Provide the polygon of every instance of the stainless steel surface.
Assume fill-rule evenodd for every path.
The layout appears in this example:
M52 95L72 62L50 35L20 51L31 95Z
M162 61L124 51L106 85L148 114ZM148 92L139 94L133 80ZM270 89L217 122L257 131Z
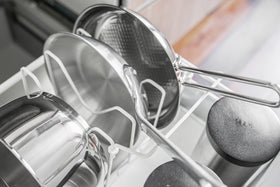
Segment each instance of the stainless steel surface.
M58 60L50 57L46 64L50 78L54 86L58 96L62 98L77 110L82 117L88 122L91 128L96 127L102 130L113 139L114 143L129 147L135 143L130 141L138 140L139 126L133 127L130 120L117 111L105 112L100 112L116 106L121 108L133 116L134 114L134 104L124 77L123 76L123 69L126 62L113 51L112 49L101 43L92 39L69 33L53 34L45 43L44 52L51 51L62 63L78 91L80 95L79 97L75 91L59 65L53 62ZM113 171L128 158L128 153L124 152L119 152L113 163ZM107 141L102 141L103 147L107 150L109 145ZM132 139L132 133L134 138Z
M218 154L216 150L212 147L211 143L210 143L206 133L204 132L201 136L198 143L195 148L193 153L192 154L192 158L198 162L207 166L213 170L221 179L226 185L233 187L239 187L243 185L254 173L259 167L260 166L250 167L245 167L237 165L227 160L223 157Z
M58 57L63 63L66 69L80 93L83 99L93 111L100 111L115 106L119 106L130 113L132 115L134 115L134 105L130 95L130 92L123 77L123 66L125 63L112 49L97 41L69 33L53 34L46 42L44 47L44 51L50 51ZM62 71L57 64L52 62L55 59L50 59L51 63L47 69L58 96L62 98L74 108L88 123L92 127L98 127L109 135L115 142L125 146L129 146L131 131L131 122L126 118L114 111L109 113L98 115L92 113L84 107L69 84Z
M63 186L66 187L93 187L99 185L104 185L102 184L98 184L100 179L100 168L98 167L98 163L91 157L89 157L87 156L84 161L84 162L81 163L72 174Z
M1 107L0 112L1 121L0 122L1 154L8 150L9 157L1 157L1 178L10 186L32 186L31 183L24 183L33 180L39 185L48 187L63 185L67 181L69 177L77 171L77 166L84 163L89 156L95 163L95 168L87 174L98 176L95 182L96 186L102 186L105 178L106 160L96 138L94 141L87 134L88 124L68 105L58 98L50 94L44 93L37 98L29 99L22 97L11 102ZM31 175L23 179L20 177L28 175ZM7 170L13 167L15 170ZM9 167L6 171L2 169Z
M1 168L0 173L0 181L2 181L0 184L1 187L18 186L29 186L40 187L39 183L38 182L27 169L14 155L5 144L1 141L0 144L0 154L1 158L0 163ZM19 174L14 174L16 170Z
M240 186L244 184L262 164L266 163L275 157L278 153L280 149L280 122L277 116L270 108L225 97L216 102L212 107L208 115L206 131L205 130L197 144L192 156L198 162L207 166L217 173L218 176L229 186Z

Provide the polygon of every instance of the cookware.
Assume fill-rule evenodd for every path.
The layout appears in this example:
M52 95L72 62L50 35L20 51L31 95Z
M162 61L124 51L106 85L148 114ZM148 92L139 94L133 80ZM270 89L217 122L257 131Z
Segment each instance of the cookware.
M277 116L270 108L230 98L224 97L219 100L212 106L208 115L206 130L202 135L192 155L193 158L200 163L206 165L216 173L223 181L226 185L236 187L242 186L260 166L274 158L280 150L280 122Z
M25 96L15 100L5 105L0 108L0 184L10 187L17 187L44 186L48 187L59 186L72 186L67 184L74 183L78 185L84 183L79 183L86 179L90 179L87 186L103 186L106 174L106 160L96 137L87 135L88 124L67 104L59 98L47 93L36 93L29 98ZM88 169L81 174L82 167ZM80 178L74 178L78 174Z
M55 88L56 94L60 97L76 110L88 123L92 127L98 127L108 134L115 142L128 147L133 143L130 134L133 133L137 139L138 129L133 129L130 120L124 117L115 111L109 113L96 111L102 111L114 106L118 106L129 113L130 115L134 115L133 104L127 85L123 84L122 71L123 60L118 57L113 50L100 42L93 40L88 40L84 37L68 33L60 33L50 36L46 41L44 47L45 62L51 81ZM65 74L65 70L73 82L69 82ZM73 89L73 85L79 91L79 96ZM85 104L90 107L90 110L84 106ZM119 97L120 92L124 97ZM58 63L60 62L62 66Z
M56 94L72 106L73 106L90 125L91 128L99 129L111 138L113 142L131 148L137 138L139 130L136 125L136 121L132 115L134 115L134 106L133 101L130 96L130 92L122 78L122 67L125 62L110 48L100 42L93 40L88 40L84 37L68 33L58 33L49 37L45 44L44 49L45 62L51 81L55 88ZM113 163L112 170L116 169L124 161L128 158L128 154L124 152L119 152ZM102 147L107 150L110 145L108 145L109 141L101 135ZM115 67L110 67L112 62ZM118 96L122 93L122 97Z
M138 126L172 157L174 161L180 164L184 170L192 176L197 183L209 183L215 186L221 186L222 184L213 177L176 147L173 143L168 140L152 125L151 125L147 119L147 112L146 108L145 95L141 90L136 71L132 68L118 55L110 48L101 43L90 38L82 37L74 34L66 33L52 35L47 41L44 49L51 52L61 59L61 63L63 63L67 71L69 71L69 77L74 73L76 79L72 78L75 84L71 88L75 87L83 93L90 89L90 91L82 97L84 97L90 101L91 97L95 97L92 103L93 107L98 106L103 106L110 107L114 104L118 104L128 111L130 112L134 112L137 118L139 126ZM64 77L61 77L61 68L58 68L52 65L47 66L49 72L52 72L51 79L55 82L58 93L65 92L65 88ZM76 100L75 96L69 97L65 95L61 94L63 98L71 104L71 100ZM76 53L75 50L84 55L73 55L70 53ZM122 131L119 127L121 123L119 121L117 130ZM107 102L106 105L99 104L99 102ZM124 129L126 133L132 131L130 130ZM124 103L129 103L132 101L133 106L130 104L128 105ZM95 91L100 92L100 94L94 94ZM79 104L75 103L74 107ZM87 50L86 51L82 53L83 50ZM100 127L102 129L102 123Z
M165 186L184 187L199 187L200 185L195 182L177 163L173 161L169 161L157 167L149 176L144 185L144 187L161 187ZM220 180L218 176L212 171L206 167L202 166L203 167L212 175L219 180Z
M164 102L159 122L157 127L163 127L169 124L176 114L178 108L179 96L179 83L184 86L187 86L215 92L223 95L273 107L279 107L280 104L279 100L275 102L227 91L193 83L186 82L182 79L177 79L176 73L189 72L218 77L230 80L267 88L274 90L279 96L280 90L278 86L265 81L248 78L229 75L211 71L201 70L191 67L187 67L183 65L186 60L175 54L171 46L161 33L151 24L145 19L136 13L126 9L109 5L97 5L88 8L81 13L75 23L73 33L85 34L103 42L109 45L125 59L129 65L137 71L140 81L148 78L153 80L163 87L166 92L166 98ZM145 88L149 104L148 106L149 112L153 115L157 109L159 101L159 93L152 87L146 85Z

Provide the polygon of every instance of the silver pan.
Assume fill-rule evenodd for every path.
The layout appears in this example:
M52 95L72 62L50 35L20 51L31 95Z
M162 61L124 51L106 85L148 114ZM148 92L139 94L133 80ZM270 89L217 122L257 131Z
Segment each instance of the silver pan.
M130 92L127 85L124 84L124 81L121 77L122 71L122 67L126 62L109 47L95 40L90 40L84 37L69 33L58 33L49 37L45 43L44 48L45 53L49 51L58 58L60 59L69 74L85 103L90 107L92 111L100 111L115 106L121 107L132 115L135 113L133 109L134 107L133 100L130 96ZM49 76L55 88L56 94L69 104L86 120L91 127L98 127L109 135L115 142L128 147L130 142L131 126L130 121L117 112L104 113L99 115L91 112L82 104L66 78L62 70L57 63L53 63L56 59L52 58L48 58L50 62L46 64ZM136 128L136 138L138 133ZM119 96L121 92L122 97Z
M44 46L45 64L51 81L55 88L56 94L64 100L76 110L87 122L91 128L99 128L108 135L116 143L131 148L138 137L140 127L136 125L136 121L132 126L132 121L127 118L118 111L109 109L116 106L121 108L129 114L134 121L134 102L130 92L128 84L125 84L126 81L123 76L123 65L127 63L108 46L98 41L70 33L57 33L48 38ZM127 157L127 153L120 152L114 160L113 170L117 168ZM99 137L104 146L111 146L107 143L111 143L105 138ZM65 70L70 77L71 81L66 77Z
M72 77L77 87L82 87L78 90L83 94L84 99L93 100L96 102L92 104L93 107L99 103L105 102L107 103L106 107L112 106L116 101L121 106L125 105L127 111L135 113L135 115L138 121L138 128L140 128L171 156L175 162L179 163L185 171L189 173L195 180L199 184L212 184L212 186L222 186L221 182L215 178L181 151L171 142L162 135L147 119L147 104L145 100L145 95L141 92L139 82L136 71L132 68L118 55L109 47L99 42L92 39L68 33L66 33L53 35L45 44L45 50L52 50L58 56L63 59L62 61L71 76L73 72L79 76ZM70 94L64 90L67 84L61 75L62 73L57 66L47 66L49 72L53 72L51 78L56 85L58 93ZM71 105L75 108L80 103L70 103L77 98L74 95L70 97L64 96L63 98ZM77 56L75 50L80 52L84 50L84 48L89 48L92 49ZM133 106L129 105L127 108L126 104L133 100ZM102 93L96 96L94 91L102 91ZM124 129L125 132L130 134L130 130ZM89 58L84 61L80 60L86 57ZM71 44L72 45L76 46L73 51ZM121 122L115 125L122 125ZM78 113L81 109L77 108ZM103 97L109 95L111 97ZM100 128L102 128L102 124L100 124ZM126 94L127 91L129 95Z
M185 60L175 53L170 45L163 35L150 23L145 19L136 13L126 9L109 5L97 5L88 8L82 12L76 21L72 32L77 33L81 30L86 31L90 36L107 44L120 54L137 72L140 81L148 78L153 80L163 87L166 92L166 96L159 122L158 127L163 127L169 124L173 119L177 111L179 99L179 85L187 86L218 93L222 95L247 101L272 107L280 107L280 101L270 101L250 96L209 87L202 85L190 83L183 80L178 80L176 73L183 72L189 72L212 76L253 85L267 88L274 90L280 97L280 91L279 86L265 81L230 75L183 66ZM157 109L159 97L159 93L151 87L146 86L145 90L147 93L149 104L149 111L152 115Z

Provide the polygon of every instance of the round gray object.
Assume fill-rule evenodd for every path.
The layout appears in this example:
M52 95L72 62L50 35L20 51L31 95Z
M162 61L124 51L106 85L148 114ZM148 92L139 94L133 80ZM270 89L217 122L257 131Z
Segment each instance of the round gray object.
M166 186L173 187L200 187L175 161L171 161L166 163L165 163L156 168L150 175L146 181L144 187L162 187Z
M270 108L259 105L225 97L223 97L213 105L208 115L207 124L207 135L215 150L223 157L233 163L243 166L257 166L262 164L273 158L279 151L280 147L280 127L279 120L275 113Z

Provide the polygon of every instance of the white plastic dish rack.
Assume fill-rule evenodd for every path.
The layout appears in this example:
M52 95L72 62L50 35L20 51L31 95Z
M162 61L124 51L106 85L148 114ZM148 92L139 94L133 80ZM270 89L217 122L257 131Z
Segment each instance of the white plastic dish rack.
M204 129L208 112L213 104L218 98L216 95L191 88L181 88L181 97L179 109L176 117L170 125L160 131L188 155L190 156L200 136ZM144 184L147 178L155 168L171 159L164 151L159 148L149 156L144 158L133 155L120 167L112 173L109 182L109 186L116 187L128 187L132 186L137 187L143 187ZM270 186L280 186L280 180L278 176L280 169L280 156L278 155L271 164L264 165L259 169L251 179L252 181L254 178L254 186L259 186L263 187ZM18 72L0 85L0 106L1 106L17 98L25 95L24 89L22 83L22 75ZM45 68L43 55L26 67L35 74L38 78L45 91L54 94L54 89L49 79ZM147 152L156 146L153 142L142 133L136 143L137 152ZM215 79L203 76L199 77L209 82L212 87L217 87L229 90L221 83L221 79ZM29 89L34 92L38 89L34 84L30 83ZM189 81L193 81L193 75L191 73L185 77ZM188 66L193 66L190 62ZM30 81L28 77L26 81Z

